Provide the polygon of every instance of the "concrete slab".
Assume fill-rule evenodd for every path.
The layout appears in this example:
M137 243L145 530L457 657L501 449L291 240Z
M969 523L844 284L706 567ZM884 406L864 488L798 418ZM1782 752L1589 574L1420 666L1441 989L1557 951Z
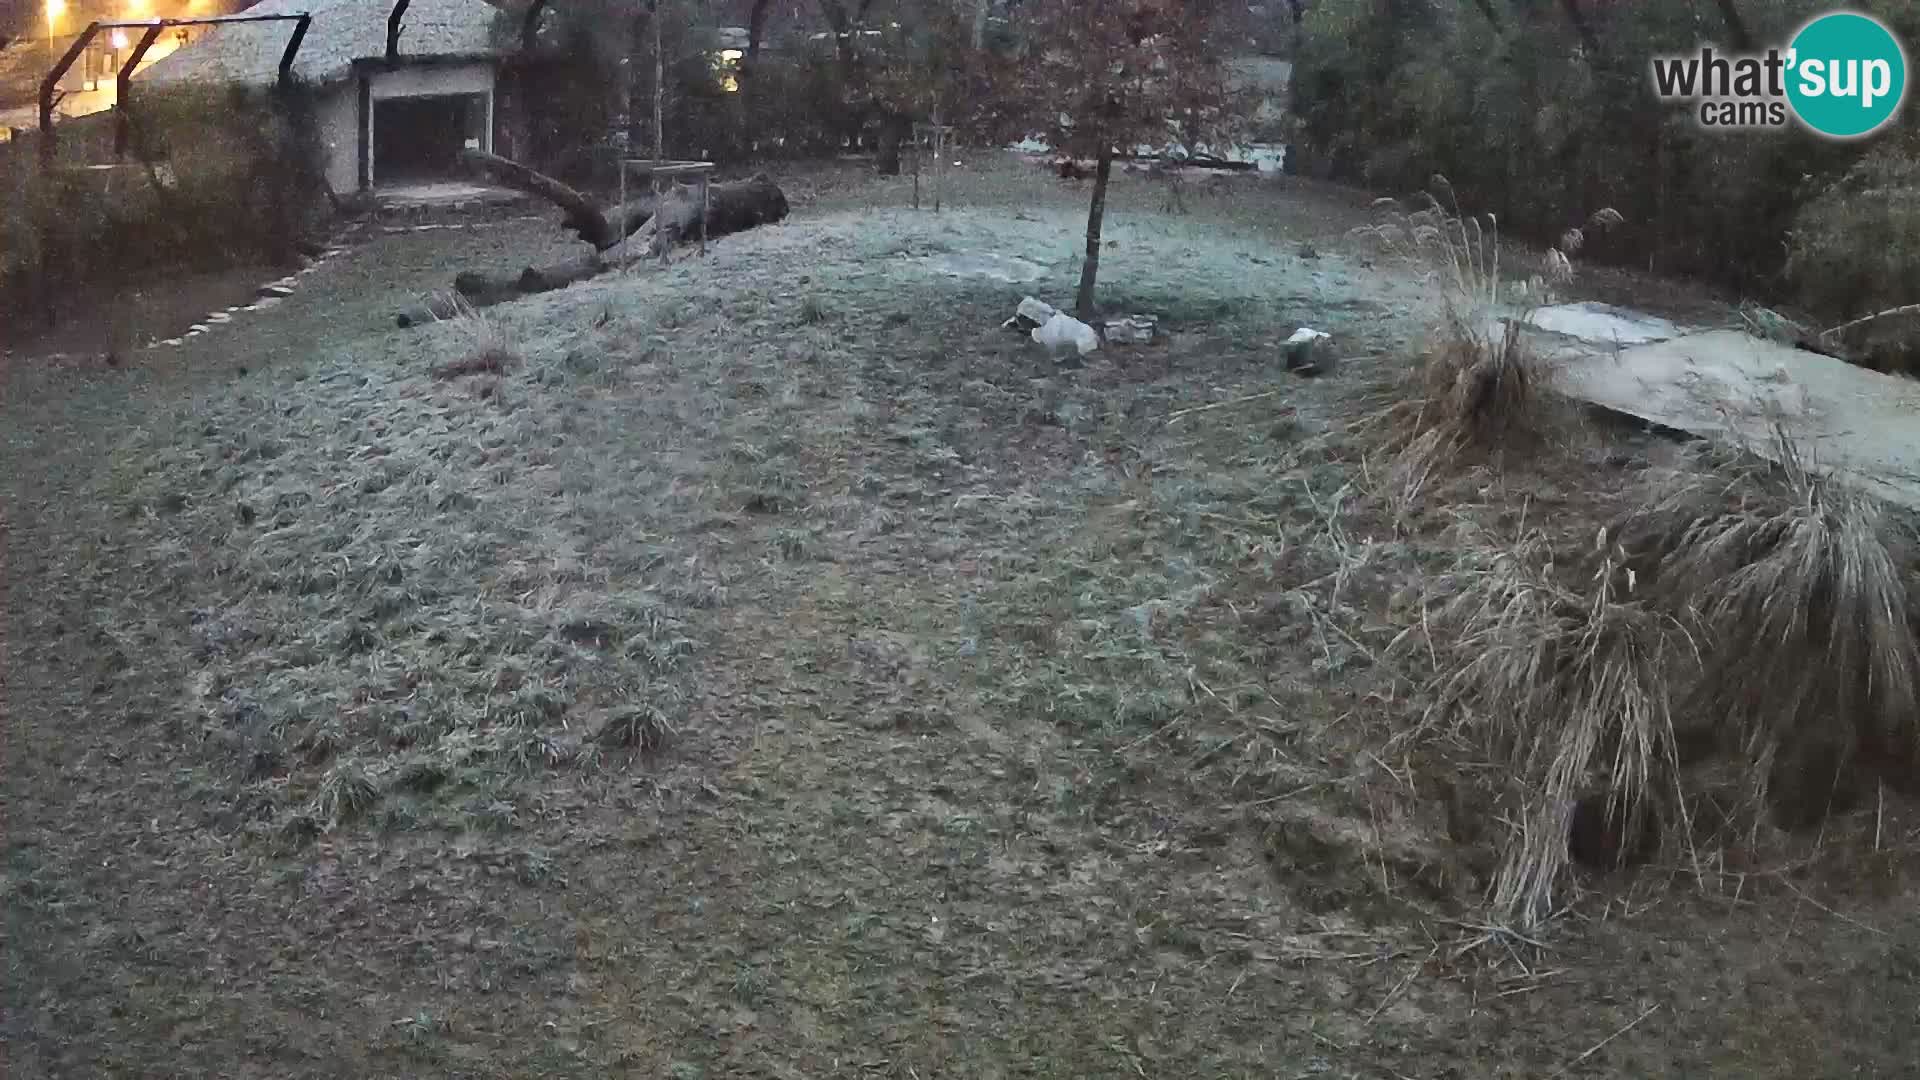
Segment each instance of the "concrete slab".
M1619 350L1589 346L1583 356L1570 349L1556 349L1556 382L1575 397L1677 430L1728 437L1765 456L1772 456L1776 424L1785 428L1818 468L1838 471L1891 500L1920 510L1920 382L1873 372L1826 356L1763 340L1739 331L1707 331Z
M1534 313L1528 322L1542 330L1594 344L1628 346L1672 339L1681 335L1683 331L1678 325L1666 319L1596 302L1583 302L1546 307Z

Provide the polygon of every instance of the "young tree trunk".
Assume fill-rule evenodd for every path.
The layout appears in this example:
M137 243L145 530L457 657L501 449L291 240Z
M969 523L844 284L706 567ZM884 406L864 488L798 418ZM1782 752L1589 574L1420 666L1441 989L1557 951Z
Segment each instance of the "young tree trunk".
M653 87L654 161L664 161L664 125L663 112L664 90L664 61L662 43L660 2L656 0L653 21L653 48L654 70Z
M911 137L912 118L904 114L888 113L882 117L879 139L877 162L877 172L883 176L898 176L901 171L901 145Z
M1106 197L1113 158L1112 146L1103 143L1098 155L1086 235L1086 253L1076 299L1076 316L1083 321L1091 322L1095 314L1094 295L1101 249L1101 236Z

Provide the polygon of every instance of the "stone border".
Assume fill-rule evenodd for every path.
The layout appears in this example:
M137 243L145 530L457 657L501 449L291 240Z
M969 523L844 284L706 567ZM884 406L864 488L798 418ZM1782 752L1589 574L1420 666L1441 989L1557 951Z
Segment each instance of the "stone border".
M153 341L141 347L145 350L182 346L189 340L209 333L217 327L232 323L237 315L271 309L295 294L302 278L318 270L327 263L351 250L350 241L354 229L335 237L320 254L294 273L259 286L253 303L233 306L210 313L179 336ZM540 220L539 215L523 215L504 219L476 222L433 223L412 225L376 225L380 235L406 234L447 229L484 229Z
M180 336L152 342L143 347L147 350L181 346L188 340L211 332L214 327L231 323L238 314L270 309L294 294L301 278L316 271L328 262L350 250L337 240L325 248L320 254L294 273L259 286L253 303L230 307L210 313L203 320L192 325Z

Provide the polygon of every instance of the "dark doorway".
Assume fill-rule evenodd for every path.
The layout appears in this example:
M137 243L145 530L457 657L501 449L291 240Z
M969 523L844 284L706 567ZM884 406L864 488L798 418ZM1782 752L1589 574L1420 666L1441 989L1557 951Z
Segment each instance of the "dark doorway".
M374 102L373 133L373 180L376 187L448 179L460 174L460 155L484 120L485 99L477 94L383 99Z

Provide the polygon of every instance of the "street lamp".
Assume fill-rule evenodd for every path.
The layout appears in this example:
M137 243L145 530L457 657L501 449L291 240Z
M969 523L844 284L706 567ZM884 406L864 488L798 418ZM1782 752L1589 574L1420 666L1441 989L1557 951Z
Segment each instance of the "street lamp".
M49 52L53 52L56 19L64 12L66 5L65 0L45 0L45 11L47 23Z

